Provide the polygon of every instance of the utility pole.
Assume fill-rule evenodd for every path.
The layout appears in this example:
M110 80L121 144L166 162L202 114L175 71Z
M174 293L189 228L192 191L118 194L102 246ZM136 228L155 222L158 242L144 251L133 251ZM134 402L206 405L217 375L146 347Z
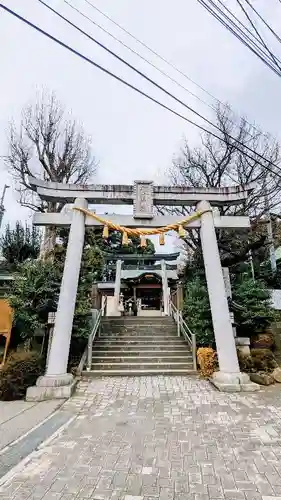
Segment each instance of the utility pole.
M271 215L269 207L269 203L268 194L266 183L267 178L265 178L264 189L264 198L265 206L267 217L267 224L266 222L268 240L271 269L273 273L276 273L277 269L276 259L275 252L273 236L272 223Z
M5 212L4 204L4 200L6 191L10 186L9 186L6 184L5 183L3 190L2 196L0 202L0 230L1 228L4 212Z

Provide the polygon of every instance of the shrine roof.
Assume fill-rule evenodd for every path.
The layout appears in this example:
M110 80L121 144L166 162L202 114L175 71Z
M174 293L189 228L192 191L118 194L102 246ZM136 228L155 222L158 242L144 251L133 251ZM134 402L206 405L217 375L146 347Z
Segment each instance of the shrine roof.
M147 274L151 275L155 275L161 278L162 280L162 274L161 270L153 270L150 269L146 270L122 270L121 273L121 279L125 280L138 278ZM172 280L174 281L178 280L178 275L176 271L172 270L167 270L167 276L168 280Z

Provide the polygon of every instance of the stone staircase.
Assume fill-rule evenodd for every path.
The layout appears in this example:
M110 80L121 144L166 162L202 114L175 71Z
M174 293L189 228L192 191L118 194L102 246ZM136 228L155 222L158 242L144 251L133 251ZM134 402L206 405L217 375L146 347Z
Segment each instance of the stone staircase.
M112 375L149 375L158 374L181 375L195 373L193 366L191 350L188 343L177 336L176 325L171 317L106 317L102 319L100 336L96 338L93 347L92 365L91 371L86 374L99 376Z

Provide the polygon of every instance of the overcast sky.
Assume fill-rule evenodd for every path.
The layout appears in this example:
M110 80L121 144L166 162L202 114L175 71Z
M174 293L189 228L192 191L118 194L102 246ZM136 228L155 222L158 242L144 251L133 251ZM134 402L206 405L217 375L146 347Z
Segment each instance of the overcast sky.
M158 183L165 183L165 174L185 135L195 146L199 140L198 131L188 124L117 82L25 25L5 12L0 11L0 63L1 72L0 87L0 155L7 154L6 128L10 119L18 120L23 106L34 100L37 91L45 88L56 93L59 100L84 126L86 133L92 136L94 150L100 164L96 182L111 183L130 183L135 179L151 179ZM221 100L229 102L238 113L257 123L265 130L279 137L281 117L281 80L276 76L205 11L196 0L144 0L140 1L124 0L90 0L98 7L179 68L191 78ZM3 0L3 3L83 53L189 117L193 116L102 50L50 12L36 0ZM62 0L49 0L50 5L114 50L199 111L212 118L210 109L171 82L76 13ZM75 6L169 74L202 98L211 102L209 97L135 42L82 0L68 0ZM6 195L4 224L30 218L29 212L18 205L16 191L10 188ZM277 0L253 0L254 4L278 30L281 17L281 3ZM0 159L0 193L5 183L13 184ZM224 0L228 6L235 9L236 0ZM281 49L280 44L277 48L280 57Z

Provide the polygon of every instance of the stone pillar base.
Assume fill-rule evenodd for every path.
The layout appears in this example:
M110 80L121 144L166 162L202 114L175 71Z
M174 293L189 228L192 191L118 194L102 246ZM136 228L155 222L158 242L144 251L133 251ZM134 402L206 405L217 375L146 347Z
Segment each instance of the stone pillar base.
M40 401L54 399L68 399L72 395L75 388L77 382L74 378L72 374L67 374L52 376L45 375L38 378L36 382L36 386L28 387L26 394L26 401Z
M251 382L249 376L245 373L231 373L223 372L219 371L214 373L210 379L210 382L219 390L223 392L242 392L240 391L251 392L257 391L261 388L258 384Z

